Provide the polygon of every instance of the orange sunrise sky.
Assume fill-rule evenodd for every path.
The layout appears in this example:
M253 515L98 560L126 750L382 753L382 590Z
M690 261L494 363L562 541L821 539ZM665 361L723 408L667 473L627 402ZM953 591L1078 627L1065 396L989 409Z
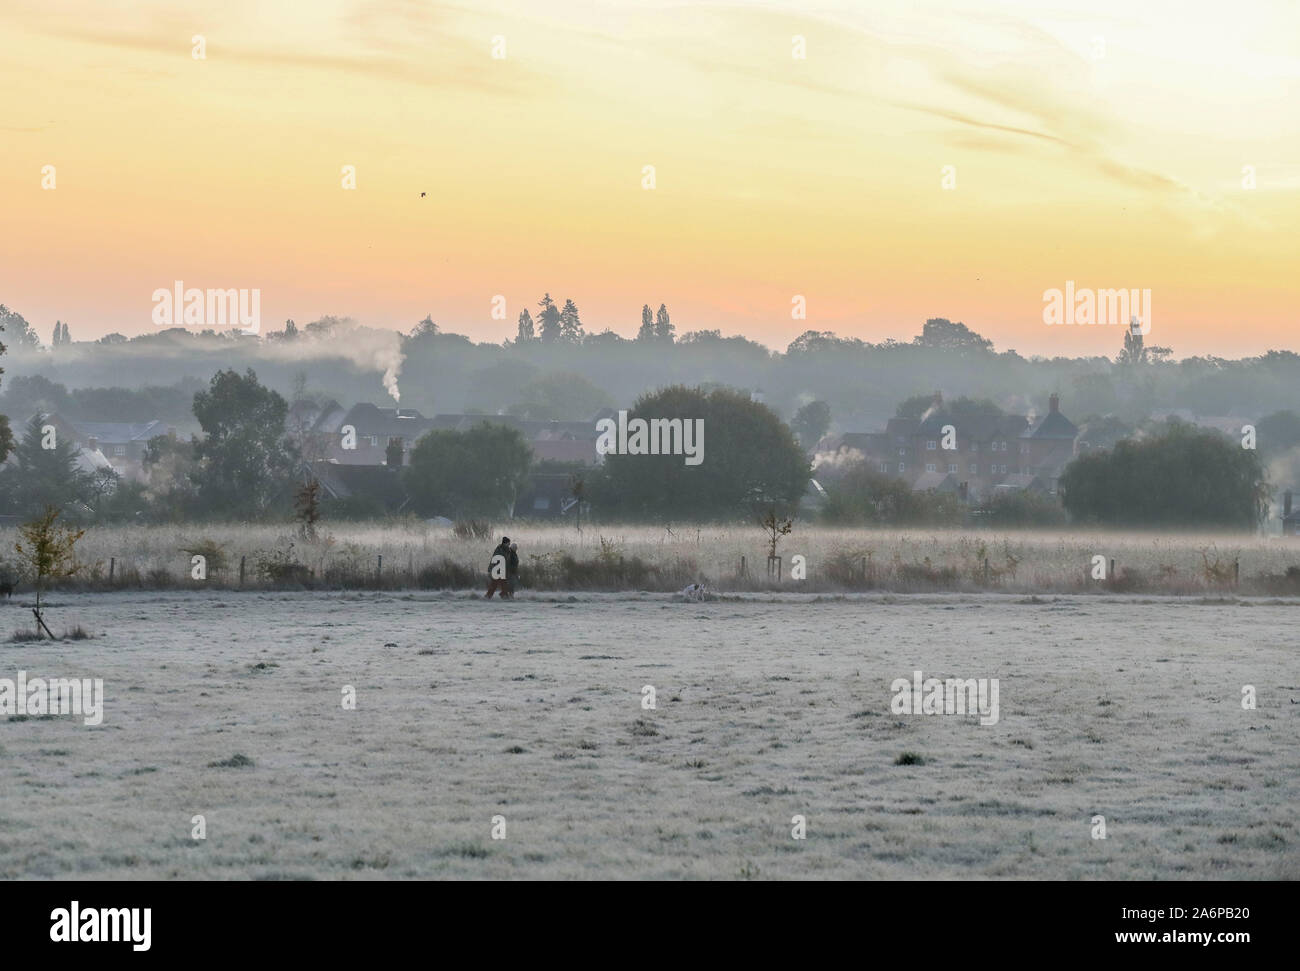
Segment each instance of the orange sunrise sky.
M1297 350L1300 236L1300 5L1293 2L821 2L339 2L0 0L0 301L24 315L47 342L55 318L69 322L75 340L151 331L152 292L182 279L187 287L260 288L263 332L332 313L407 332L428 312L444 328L495 342L514 337L516 316L544 293L576 301L587 330L635 335L642 304L667 303L678 331L719 328L781 349L807 328L873 340L912 338L927 317L948 316L1025 355L1115 354L1119 328L1045 326L1043 291L1066 286L1152 290L1151 342L1189 354L1250 355L1272 347ZM794 296L807 298L807 320L791 318ZM506 297L506 320L490 316L495 295ZM356 189L343 189L343 166L355 166Z

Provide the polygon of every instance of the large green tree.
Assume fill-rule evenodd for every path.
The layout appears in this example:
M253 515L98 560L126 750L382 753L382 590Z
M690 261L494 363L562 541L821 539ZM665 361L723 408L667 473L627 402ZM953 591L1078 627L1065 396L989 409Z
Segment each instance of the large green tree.
M464 431L437 429L421 437L412 450L409 464L403 472L406 487L412 498L412 506L422 514L456 517L495 517L513 515L513 505L523 485L532 462L532 452L523 435L515 429L485 420Z
M200 506L210 515L257 518L267 515L274 507L287 507L297 461L295 449L286 436L287 402L280 394L261 385L251 367L243 376L233 369L216 372L208 389L195 393L193 411L205 434L193 447L199 464L195 474Z
M0 330L4 331L11 345L39 349L42 345L39 337L25 318L20 314L0 303Z
M857 462L833 475L818 477L829 495L821 513L823 520L830 524L848 526L950 526L960 524L964 515L963 505L955 494L933 491L915 492L905 480L876 471L867 462Z
M608 454L589 487L594 508L598 515L629 520L690 521L748 518L757 503L792 508L801 498L811 475L807 460L789 428L770 409L731 389L702 390L678 385L641 396L628 413L628 419L704 421L700 464L688 465L683 454Z
M1058 483L1064 506L1074 521L1116 527L1206 527L1255 529L1268 509L1265 476L1258 454L1216 431L1203 430L1183 423L1172 423L1158 435L1140 440L1120 440L1110 451L1089 452L1067 465Z

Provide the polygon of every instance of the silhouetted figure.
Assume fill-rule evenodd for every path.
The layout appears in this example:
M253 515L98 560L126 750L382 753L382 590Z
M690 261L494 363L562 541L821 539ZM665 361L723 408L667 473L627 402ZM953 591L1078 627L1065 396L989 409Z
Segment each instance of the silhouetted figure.
M489 562L489 583L485 599L491 599L495 593L501 592L503 600L510 596L507 580L509 559L511 554L509 537L504 537L494 550Z

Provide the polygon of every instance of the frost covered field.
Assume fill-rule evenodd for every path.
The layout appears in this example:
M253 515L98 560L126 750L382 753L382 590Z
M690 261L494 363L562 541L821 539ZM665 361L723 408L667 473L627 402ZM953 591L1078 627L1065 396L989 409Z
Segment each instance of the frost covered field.
M155 593L57 594L48 614L56 631L82 623L92 640L0 645L0 676L103 677L106 714L97 728L70 717L0 720L0 877L9 878L1079 878L1292 878L1300 876L1300 653L1296 602L966 595L747 598L686 605L663 596L531 595L512 603L485 602L467 594ZM890 683L919 669L928 677L999 678L1000 721L982 728L975 717L891 714ZM31 614L16 598L0 615L16 630ZM1258 710L1241 709L1244 684L1257 687ZM806 816L807 839L791 839L792 816ZM1093 815L1105 815L1107 839L1091 839ZM207 840L190 839L195 814L205 816ZM642 710L642 686L654 685L657 709ZM356 686L356 710L342 708L343 686ZM505 816L506 839L490 838L496 815Z

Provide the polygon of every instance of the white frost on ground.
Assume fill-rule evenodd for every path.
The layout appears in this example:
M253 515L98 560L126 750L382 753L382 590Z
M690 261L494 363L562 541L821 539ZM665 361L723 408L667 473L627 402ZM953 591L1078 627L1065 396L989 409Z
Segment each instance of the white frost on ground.
M750 597L687 605L667 596L527 596L505 604L460 594L136 594L58 595L48 614L56 631L81 622L94 640L0 645L0 675L103 677L107 701L103 725L88 728L75 718L0 720L0 874L6 878L1223 878L1300 877L1295 809L1300 800L1300 668L1296 603L939 595L831 599ZM1000 678L1000 724L981 728L975 718L891 715L889 683L919 668L929 677ZM28 626L31 612L17 602L1 609L13 629ZM209 768L239 752L255 761L252 768ZM1240 708L1242 684L1258 687L1259 710ZM207 841L190 840L192 815L207 817ZM1109 839L1090 838L1092 815L1105 814ZM792 815L807 816L807 840L791 839ZM642 685L656 687L657 711L641 710ZM356 685L358 710L342 710L341 688ZM494 815L507 817L507 839L489 838ZM895 765L901 752L918 752L924 765Z

